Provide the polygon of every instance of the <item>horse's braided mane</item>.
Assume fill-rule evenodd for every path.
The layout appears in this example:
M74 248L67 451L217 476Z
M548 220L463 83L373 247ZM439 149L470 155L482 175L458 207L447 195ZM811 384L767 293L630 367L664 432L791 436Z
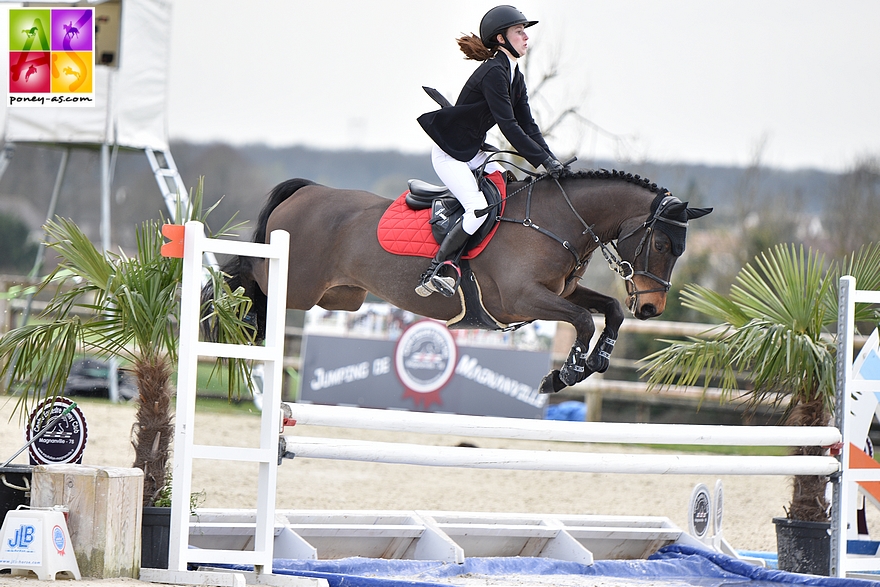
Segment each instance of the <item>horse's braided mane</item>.
M637 175L616 170L598 169L600 170L588 170L570 171L563 177L577 179L618 180L638 185L659 195L665 195L670 193L666 188L658 186L656 183L652 183L649 179L641 177Z

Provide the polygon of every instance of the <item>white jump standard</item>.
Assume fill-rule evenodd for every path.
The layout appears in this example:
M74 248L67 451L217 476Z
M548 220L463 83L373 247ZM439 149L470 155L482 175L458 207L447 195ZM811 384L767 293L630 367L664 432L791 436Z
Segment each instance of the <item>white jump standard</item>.
M271 574L273 557L275 500L278 462L278 440L284 337L286 283L289 235L283 231L272 232L269 245L207 238L202 223L191 221L185 224L181 303L177 403L175 427L169 560L168 569L142 569L140 579L152 582L244 586L244 573L202 573L187 571L189 562L216 564L245 564L254 566L256 572L247 578L249 582L297 586L326 587L326 580L275 576ZM253 346L211 343L199 341L200 296L204 253L242 254L269 259L269 282L273 289L268 298L265 346ZM265 364L263 406L258 448L198 445L194 443L195 406L197 383L197 363L200 356L254 359ZM193 459L254 462L258 464L257 511L252 530L253 548L249 550L189 550L190 511Z

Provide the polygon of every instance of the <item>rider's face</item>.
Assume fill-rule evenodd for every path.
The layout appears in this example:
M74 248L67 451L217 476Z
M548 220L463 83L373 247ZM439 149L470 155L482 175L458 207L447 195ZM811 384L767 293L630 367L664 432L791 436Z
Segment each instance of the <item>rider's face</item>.
M528 38L524 25L520 24L508 28L506 31L506 36L509 42L521 57L525 56L528 48ZM499 35L499 42L503 42L500 33Z

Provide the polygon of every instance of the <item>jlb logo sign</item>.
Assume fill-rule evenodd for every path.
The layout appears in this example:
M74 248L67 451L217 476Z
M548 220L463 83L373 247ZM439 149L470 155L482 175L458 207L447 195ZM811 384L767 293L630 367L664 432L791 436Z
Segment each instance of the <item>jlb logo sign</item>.
M30 550L31 546L35 538L35 526L27 524L22 524L15 532L12 538L7 540L8 546L8 551L25 551Z

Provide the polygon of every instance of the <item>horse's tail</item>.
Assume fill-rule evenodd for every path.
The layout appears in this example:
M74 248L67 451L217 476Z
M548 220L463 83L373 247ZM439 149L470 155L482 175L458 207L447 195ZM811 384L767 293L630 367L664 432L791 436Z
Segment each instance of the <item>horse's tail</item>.
M248 319L256 328L256 340L261 341L265 336L267 297L258 284L254 275L256 259L252 257L233 256L219 268L229 288L234 291L239 287L243 288L245 293L253 302ZM266 243L268 219L271 213L282 203L303 187L316 184L309 180L297 178L284 181L272 190L258 217L257 225L252 238L252 242ZM206 302L213 300L214 292L210 280L202 290L202 307L206 308ZM217 337L208 320L203 322L203 332L207 340L215 341Z
M272 212L283 202L289 198L297 191L303 187L315 185L315 182L306 179L297 178L287 180L279 184L270 192L267 200L259 215L257 225L253 237L253 242L266 243L268 219Z

